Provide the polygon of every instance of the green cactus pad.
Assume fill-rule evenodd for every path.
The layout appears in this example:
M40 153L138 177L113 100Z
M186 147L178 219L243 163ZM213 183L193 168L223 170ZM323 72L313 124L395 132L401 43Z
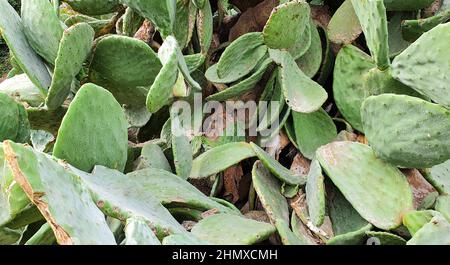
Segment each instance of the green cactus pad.
M41 93L39 89L33 84L26 74L19 74L0 83L0 93L6 94L15 99L15 101L28 104L29 106L36 107L40 106L45 100L45 97Z
M217 65L217 76L222 79L233 81L235 81L245 76L251 72L267 52L267 48L264 44L262 33L258 32L253 33L249 33L242 36L237 39L229 46L224 51Z
M7 0L0 0L0 29L3 38L6 42L17 63L30 79L40 90L42 94L45 94L51 82L51 77L43 61L36 53L30 45L25 34L21 19L15 10L9 4Z
M147 44L142 41L129 37L113 35L105 37L99 40L96 46L90 67L90 77L91 81L111 91L116 98L121 104L138 105L144 105L148 89L142 88L151 86L162 67L161 63L156 54Z
M32 1L24 1L21 5L21 16L25 35L26 35L29 43L33 49L49 63L54 65L57 57L59 43L63 35L63 25L55 12L51 3L46 0L34 0Z
M411 189L404 175L395 167L377 158L371 148L365 145L353 142L335 142L322 147L317 150L316 157L327 174L333 182L362 217L377 227L382 229L389 230L397 227L401 224L403 214L412 209L413 205Z
M0 227L0 245L12 245L17 243L22 237L22 232L19 230L15 230L5 227Z
M181 127L181 121L178 113L176 113L174 109L171 109L171 131L172 129L171 136L172 152L174 161L175 171L178 176L183 179L187 179L189 177L193 164L193 158L192 147L184 129L179 127Z
M53 231L52 228L49 223L44 223L39 229L31 238L26 241L25 245L52 245L55 243L56 239Z
M82 178L83 182L91 192L93 199L99 208L107 215L125 222L129 218L133 216L139 216L145 219L152 230L156 231L157 235L162 237L172 233L184 233L185 231L170 214L160 203L149 187L152 183L143 178L137 177L130 178L133 176L125 175L120 172L100 166L96 166L92 174L88 174L80 171L72 167L71 170Z
M69 4L73 10L86 15L100 15L112 13L118 9L119 5L119 0L62 0L65 2Z
M288 205L285 198L280 192L280 188L281 186L277 179L273 176L270 173L259 160L253 165L252 174L253 185L264 208L273 225L274 223L282 240L283 244L305 244L289 229L289 212Z
M440 215L440 213L432 210L425 210L423 211L411 211L407 213L403 216L403 225L407 228L411 235L415 235L417 231L421 229L424 225L431 221L431 219L435 216Z
M250 144L243 142L238 142L234 143L230 143L218 146L207 151L194 159L191 172L189 178L194 179L205 178L220 172L236 164L245 159L255 156L255 154Z
M152 113L156 113L158 111L163 107L168 104L172 101L173 93L172 89L177 81L178 75L178 64L177 43L174 37L169 36L158 51L158 55L163 65L155 80L149 90L147 97L146 103L148 111Z
M17 135L19 127L19 111L17 103L11 98L7 94L0 93L0 111L2 114L2 119L0 119L0 141L8 139L12 139L14 140Z
M30 136L31 132L30 129L30 125L27 112L25 108L22 104L17 104L19 117L19 125L18 130L15 139L10 139L13 140L19 143L26 143L30 140Z
M388 11L413 11L425 8L431 5L434 1L432 0L384 0L384 3Z
M268 69L273 61L268 58L264 59L251 75L247 78L236 84L224 90L214 94L208 97L207 100L224 101L231 99L236 98L243 95L248 92L254 90L255 86L262 78L267 69Z
M267 46L273 49L286 49L292 47L301 37L310 18L310 6L305 2L298 1L294 1L283 4L275 8L272 12L263 30L264 41Z
M85 189L80 180L77 176L66 171L64 167L60 165L45 154L34 151L30 148L7 141L4 144L5 155L14 175L14 179L23 189L32 202L37 206L44 217L50 223L59 244L115 244L115 240L106 223L103 215L92 201L89 192ZM52 187L57 185L58 189L52 189ZM63 199L70 197L70 200Z
M192 228L192 234L200 239L214 244L223 245L252 245L265 240L272 234L275 232L275 227L270 224L256 221L236 215L226 214L217 214L208 217L202 220Z
M306 27L300 38L299 38L293 46L288 49L287 49L294 59L297 60L307 52L311 45L311 38L312 30L311 25L314 25L311 23L307 23Z
M306 197L308 208L308 212L312 222L317 228L322 225L324 221L326 208L325 203L325 191L324 176L322 172L321 166L317 160L313 160L311 164L310 170L308 174L308 177L305 189L306 193Z
M150 21L155 24L156 28L160 31L163 36L169 36L173 31L173 26L175 21L176 11L176 0L162 0L158 1L138 0L121 0L121 2L125 4L129 7L133 9L142 16Z
M359 37L362 32L361 26L352 4L351 0L345 0L341 6L337 10L334 14L330 21L328 25L328 35L331 42L338 44L349 44Z
M321 66L322 62L322 45L320 36L316 25L311 20L310 24L311 38L311 43L309 49L296 61L299 67L307 76L311 78L315 76L319 70Z
M441 195L436 199L435 208L438 211L450 222L450 198L449 196Z
M150 143L148 143L143 146L140 157L137 161L138 166L137 167L138 170L146 168L156 168L164 170L171 172L171 168L169 163L163 152L163 150L158 145Z
M125 245L162 245L158 239L154 233L147 224L146 219L139 217L131 217L126 220L125 233Z
M367 225L356 231L350 232L343 234L335 236L326 242L327 245L361 245L364 241L365 236L366 238L366 233L372 229L372 225L371 224L367 224Z
M90 171L96 165L102 165L122 171L124 169L127 158L128 135L127 130L127 122L122 109L114 98L111 93L102 88L92 84L86 84L81 87L71 104L61 124L53 151L54 156L65 160L69 163L78 168L85 171Z
M170 235L164 238L162 242L162 245L210 245L210 243L199 239L190 234L178 234Z
M450 224L444 217L440 216L436 216L431 219L431 221L425 225L419 230L417 232L407 243L407 245L450 245Z
M300 69L290 54L285 51L280 51L270 50L269 52L271 56L280 66L281 80L282 88L286 102L295 112L310 113L318 110L327 99L327 92L317 83L306 76Z
M446 195L450 195L450 160L447 160L447 161L441 164L434 166L431 168L426 170L424 176L430 184L431 183L441 194Z
M413 42L417 40L422 34L432 29L438 25L447 21L450 20L450 8L444 11L436 13L436 15L427 18L417 19L412 19L404 20L401 25L400 33L399 35L408 41Z
M406 244L406 240L399 236L391 233L380 231L366 231L366 234L368 238L369 242L372 242L376 244L385 245L404 245Z
M450 40L450 23L445 23L437 26L431 30L425 33L415 42L394 59L392 66L393 70L392 73L393 77L414 89L420 93L429 97L434 101L450 109L450 88L448 78L450 75L450 66L449 68L450 54L448 51L448 44Z
M47 95L46 104L49 109L54 110L61 106L66 99L70 92L71 85L72 81L81 70L83 62L85 61L91 50L94 37L94 31L87 23L78 23L64 31L59 47L58 54L55 63L55 68L52 82Z
M204 1L204 4L198 9L197 16L196 25L198 37L200 43L201 49L202 54L207 54L210 48L213 37L213 16L212 9L210 1Z
M378 67L383 70L389 67L390 62L389 57L388 32L386 11L383 0L351 0L356 14L359 20L366 39L367 45Z
M375 64L368 55L354 46L350 45L345 45L340 51L337 56L335 65L333 86L334 98L341 113L352 126L359 131L363 131L363 127L361 121L360 107L365 98L367 97L368 93L365 89L363 75L375 67Z
M273 158L261 148L257 145L253 143L250 143L255 153L261 161L264 166L276 177L281 181L291 185L304 185L306 182L306 176L302 175L296 174L290 170L281 165L278 161Z
M318 111L311 113L304 113L294 112L292 113L294 129L295 129L296 141L301 152L306 158L311 159L313 158L317 149L321 146L329 143L337 137L337 130L333 121L326 111L320 108Z
M196 20L197 10L196 6L190 1L176 1L176 12L175 21L173 29L173 34L182 48L185 48L188 44L191 41Z
M398 166L414 168L424 168L433 166L442 163L450 158L450 111L440 106L414 97L390 94L370 97L364 101L361 110L366 136L369 142L379 157L388 161ZM394 123L390 122L395 119Z
M210 199L188 182L173 174L164 170L153 168L148 168L127 174L127 177L136 181L152 195L158 199L163 205L170 206L185 206L189 208L201 210L207 210L216 209L223 213L233 213L230 209Z
M97 37L97 35L101 35L102 31L103 30L110 24L110 20L104 19L99 19L93 18L89 16L78 14L70 16L63 22L69 27L70 27L78 23L86 23L90 25L94 30Z

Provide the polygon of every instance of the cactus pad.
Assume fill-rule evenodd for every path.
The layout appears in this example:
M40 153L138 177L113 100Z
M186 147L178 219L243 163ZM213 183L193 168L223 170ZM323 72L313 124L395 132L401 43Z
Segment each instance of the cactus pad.
M306 182L306 176L302 175L296 174L290 170L281 165L278 161L273 158L261 148L257 145L253 143L250 143L254 151L265 167L275 176L281 181L286 183L290 185L304 185Z
M100 87L92 84L85 84L78 92L71 104L61 124L53 151L54 156L65 160L74 166L82 170L89 171L96 165L103 165L114 169L123 170L127 159L127 122L122 109L114 98L111 93Z
M161 68L161 63L156 54L149 46L142 41L129 37L113 35L105 37L99 40L96 46L90 67L90 77L91 81L111 91L121 104L138 105L145 105L145 96L148 91L144 87L148 87L152 85ZM127 51L133 51L131 54Z
M126 220L125 233L125 245L160 245L160 242L154 233L147 224L145 218L135 217L131 217Z
M377 158L371 148L362 144L351 142L334 142L318 149L316 157L327 174L347 199L363 218L379 228L387 230L395 228L401 224L403 214L412 208L412 193L408 183L404 175L395 167Z
M425 225L419 230L417 232L407 243L407 245L450 245L450 224L444 217L440 216L435 216L430 222Z
M275 232L275 228L270 224L249 219L237 215L225 214L217 214L208 217L202 220L192 228L192 234L200 239L214 244L223 245L252 245L265 240L272 234Z
M54 65L57 57L59 43L63 35L63 26L53 8L52 4L46 0L35 0L31 1L23 1L21 8L21 16L25 34L30 44L38 54L42 56L46 61L52 65Z
M261 33L258 32L254 33L249 33L242 36L225 49L217 65L217 76L224 79L235 81L250 73L267 52L267 46L264 45L263 37Z
M382 0L351 0L356 14L359 20L366 39L367 45L378 67L383 70L387 68L390 63L389 56L388 33L386 9Z
M48 108L53 110L61 106L66 99L70 92L71 85L72 81L81 70L83 62L85 61L91 50L94 37L94 31L87 23L78 23L64 31L59 47L58 54L55 63L55 68L51 85L47 95L46 104Z
M313 224L318 227L322 225L324 221L326 208L325 205L325 191L324 176L322 172L321 166L317 160L313 160L311 164L310 170L308 174L308 177L305 189L309 215Z
M275 8L272 12L269 19L266 24L263 31L264 41L267 46L273 49L286 49L292 47L301 37L310 18L310 6L305 2L298 1L294 1L283 4Z
M106 223L103 215L92 201L89 193L80 181L79 177L66 171L63 166L60 165L45 154L34 151L30 148L7 141L4 144L5 155L9 165L13 173L15 181L20 184L23 189L32 202L37 206L44 217L50 223L59 244L116 244L113 236ZM68 196L71 200L65 200ZM55 185L59 189L54 189Z
M0 0L0 29L3 38L6 42L20 68L27 74L30 79L40 90L42 94L45 94L51 82L51 77L43 61L35 52L28 42L21 19L15 10L9 4L7 0Z
M326 111L320 108L318 111L311 113L303 113L293 112L292 116L293 118L293 123L295 131L296 139L299 149L304 156L309 159L313 158L317 149L321 146L329 143L337 137L337 130L335 125L333 121Z
M281 68L280 71L282 88L286 102L295 112L310 113L318 110L327 99L327 92L317 83L306 76L300 69L290 54L285 51L279 51L279 52L270 49L271 57L275 61L280 64Z
M450 83L448 79L450 75L450 68L449 64L450 58L450 54L448 51L448 44L450 41L450 23L446 23L437 26L431 30L423 34L420 38L394 59L392 66L393 70L392 73L393 77L405 84L416 90L420 93L429 97L436 102L450 108Z
M209 150L194 159L191 172L189 178L196 179L201 178L205 178L220 172L236 164L245 159L255 156L255 154L250 144L243 142L238 142L236 143L230 143L219 146Z
M125 4L134 10L142 16L150 21L155 24L156 28L160 31L163 36L169 36L173 31L173 25L175 21L176 7L176 0L161 0L157 1L139 0L121 0L121 2Z
M440 106L414 97L390 94L370 97L364 101L361 110L366 136L369 142L379 157L388 161L398 166L416 168L424 168L433 166L441 163L450 158L450 111Z
M8 95L13 98L18 102L25 103L33 107L37 107L41 105L45 101L45 97L41 93L40 91L27 76L26 74L20 74L6 80L0 83L0 92Z
M93 15L91 16L98 15L108 14L117 10L119 6L119 0L62 0L65 2L69 4L73 10L86 15Z

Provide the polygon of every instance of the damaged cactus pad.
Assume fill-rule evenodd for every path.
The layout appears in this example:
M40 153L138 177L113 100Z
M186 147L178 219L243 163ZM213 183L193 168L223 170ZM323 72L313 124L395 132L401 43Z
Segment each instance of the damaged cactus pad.
M274 245L450 245L450 0L54 0L0 0L0 245L150 245L162 247L169 245L250 245L257 247ZM153 263L153 255L146 258Z

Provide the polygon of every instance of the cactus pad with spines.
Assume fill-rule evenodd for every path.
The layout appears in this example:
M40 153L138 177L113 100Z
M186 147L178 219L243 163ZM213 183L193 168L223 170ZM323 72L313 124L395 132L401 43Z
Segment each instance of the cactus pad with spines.
M268 223L260 222L236 215L228 214L217 214L208 217L202 220L193 227L192 232L193 235L200 239L214 244L223 245L252 245L265 240L266 239L275 232L275 227Z
M58 54L55 63L55 68L51 85L49 89L46 101L46 106L50 109L54 110L61 106L68 96L69 95L72 82L75 77L80 71L84 62L89 54L91 50L94 37L94 31L87 23L78 23L64 31L59 47Z
M54 65L56 60L60 41L63 35L63 26L53 8L52 4L46 0L34 0L32 1L24 1L21 5L21 16L25 34L30 44L38 54L42 56L49 64Z
M79 90L62 121L55 144L53 154L57 157L65 160L74 166L82 170L89 171L96 165L102 165L122 171L124 169L127 158L127 122L122 109L119 104L107 90L93 84L86 84ZM101 105L97 104L101 101Z
M278 6L272 12L263 30L264 41L267 46L274 49L286 49L292 47L301 37L310 18L310 6L305 2L295 0Z
M42 94L45 94L51 82L51 77L43 61L32 48L28 42L21 19L15 10L9 4L7 0L0 0L0 29L3 38L6 42L17 63L23 71L27 74L30 79L40 90Z
M120 1L118 0L62 0L65 2L69 4L73 10L83 14L92 16L99 15L108 14L113 12L117 10L119 6Z
M394 59L392 66L393 70L392 73L393 77L424 95L429 97L434 101L450 109L450 68L449 64L450 60L450 54L448 51L448 44L450 41L450 22L448 23L439 25L424 34L416 41L404 51Z
M359 143L349 142L334 142L317 149L316 157L327 174L337 187L362 217L377 227L386 230L397 228L401 223L403 214L412 209L412 192L405 177L398 169L376 157L374 151L368 146Z
M362 118L367 139L374 150L379 157L397 166L416 168L427 168L442 163L450 158L450 111L438 105L413 97L401 95L387 94L376 96L372 96L366 99L361 108Z
M89 193L82 183L79 177L66 171L64 167L60 165L50 157L45 154L37 152L30 148L8 141L4 143L4 149L6 158L16 181L23 189L32 202L37 206L45 218L50 223L59 244L115 244L114 238L106 223L103 215L92 200ZM72 199L66 201L67 196ZM55 186L59 189L51 188ZM61 201L66 202L61 205Z

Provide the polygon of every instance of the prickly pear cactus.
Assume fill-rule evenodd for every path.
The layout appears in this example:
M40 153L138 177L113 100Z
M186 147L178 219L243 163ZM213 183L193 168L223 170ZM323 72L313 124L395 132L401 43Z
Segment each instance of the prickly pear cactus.
M362 245L449 244L450 182L449 43L450 2L429 0L347 0L343 1L265 0L0 0L0 244L32 245L82 244L149 245L193 245L226 244L251 245Z
M82 170L88 171L92 170L95 165L103 165L121 171L124 169L127 156L127 124L126 119L121 107L114 98L111 93L101 87L91 84L85 84L78 92L65 115L58 133L53 152L53 155L66 161L76 167ZM102 105L98 105L97 102L102 102Z
M430 167L442 163L450 158L449 140L450 126L450 111L441 106L413 97L401 95L387 94L382 95L372 96L365 100L361 108L362 119L365 133L369 143L379 157L395 165L403 167L422 168ZM392 126L392 120L395 120L395 126Z
M450 73L449 60L450 62L450 55L447 50L450 39L450 23L445 23L437 26L424 34L401 54L395 58L392 65L393 69L392 73L393 77L424 95L429 97L434 101L450 109L450 86L448 80Z
M94 37L94 31L87 23L78 23L64 31L60 43L57 57L55 61L55 68L52 83L49 89L46 101L46 106L50 109L55 109L61 106L70 93L71 84L76 75L80 72L83 62L85 61L91 50Z
M378 67L383 70L387 68L390 64L389 57L388 32L386 11L383 0L351 0L356 14L359 20L366 39L367 45Z
M362 144L350 142L335 142L322 147L317 150L316 157L327 174L347 199L363 218L379 228L387 230L396 228L401 224L403 214L412 209L412 193L407 181L403 174L395 167L377 158L371 148Z

